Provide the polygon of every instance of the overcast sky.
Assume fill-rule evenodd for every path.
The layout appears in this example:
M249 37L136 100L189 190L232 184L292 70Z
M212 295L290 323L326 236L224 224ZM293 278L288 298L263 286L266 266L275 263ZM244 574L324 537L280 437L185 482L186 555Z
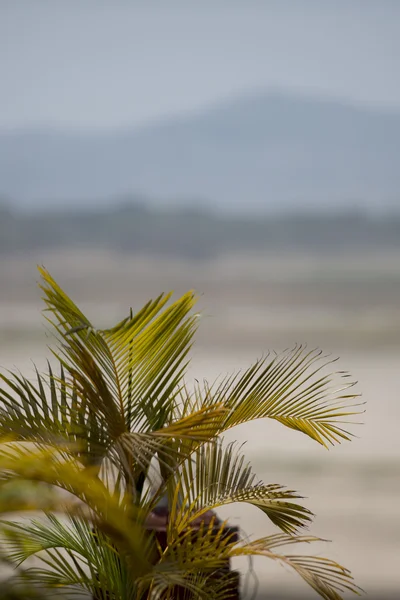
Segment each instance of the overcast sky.
M186 110L198 109L230 95L255 88L280 87L337 97L357 103L400 108L400 0L185 0L142 0L0 0L0 128L45 125L64 127L109 127L130 125Z

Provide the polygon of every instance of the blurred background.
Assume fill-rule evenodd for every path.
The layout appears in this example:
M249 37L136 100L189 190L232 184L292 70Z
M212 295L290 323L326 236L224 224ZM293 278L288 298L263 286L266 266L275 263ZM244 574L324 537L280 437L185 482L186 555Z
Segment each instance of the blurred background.
M311 441L274 423L264 422L233 432L238 440L248 439L246 450L260 478L301 491L317 516L312 532L334 542L320 551L347 565L370 597L395 597L400 588L400 455L399 428L400 306L400 3L396 0L317 0L123 1L0 0L0 366L30 371L32 358L40 367L49 356L35 266L42 263L98 325L108 324L162 291L197 289L203 316L189 376L210 379L247 365L270 349L280 350L302 342L340 357L338 368L350 371L368 405L363 424L354 431L360 438L327 452ZM257 561L254 566L259 583L258 598L299 597L305 590L296 578L277 566ZM270 532L270 526L255 511L238 506L223 513L249 533Z

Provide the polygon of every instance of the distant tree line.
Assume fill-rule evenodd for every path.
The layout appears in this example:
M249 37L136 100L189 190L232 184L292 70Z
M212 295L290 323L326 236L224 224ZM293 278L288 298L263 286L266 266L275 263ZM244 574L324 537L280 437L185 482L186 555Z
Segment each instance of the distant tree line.
M126 203L106 209L90 209L55 211L43 210L27 213L13 211L9 206L0 204L0 255L21 254L41 249L81 247L106 248L126 253L134 253L179 256L195 259L210 259L223 253L264 251L273 253L290 250L299 250L325 252L371 249L400 248L400 213L373 218L364 213L355 211L332 213L289 214L284 216L247 216L243 218L218 215L198 209L149 209L142 205Z

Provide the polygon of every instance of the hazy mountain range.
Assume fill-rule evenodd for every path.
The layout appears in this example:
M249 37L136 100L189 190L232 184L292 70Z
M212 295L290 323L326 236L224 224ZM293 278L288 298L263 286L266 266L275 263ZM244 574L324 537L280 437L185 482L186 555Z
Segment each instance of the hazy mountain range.
M68 203L92 206L107 199L132 194L147 195L160 205L169 203L198 204L243 211L254 209L277 210L297 207L337 208L352 205L374 208L400 205L400 114L351 106L339 102L274 93L248 94L222 103L200 113L182 115L138 128L111 131L89 130L68 131L46 130L0 132L0 196L27 208L37 203L55 206Z

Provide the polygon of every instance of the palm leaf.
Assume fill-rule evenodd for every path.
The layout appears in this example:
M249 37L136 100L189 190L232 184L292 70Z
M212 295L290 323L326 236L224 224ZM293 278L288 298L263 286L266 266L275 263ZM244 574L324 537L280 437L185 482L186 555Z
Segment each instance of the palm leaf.
M196 301L195 296L190 292L161 312L157 305L157 315L152 304L139 320L129 320L119 328L104 332L104 336L108 343L115 359L124 389L128 391L124 399L126 404L128 400L137 404L140 409L131 419L130 427L137 430L146 431L158 429L169 421L171 409L174 405L174 398L180 386L187 363L187 358L196 324L196 318L189 315ZM166 300L162 299L159 305L164 306ZM141 323L144 319L146 327Z
M85 505L89 511L90 521L95 524L97 529L111 537L118 548L134 557L135 571L146 571L150 565L143 552L144 544L143 540L144 532L142 524L146 516L146 512L133 504L127 494L121 499L110 493L97 476L97 469L89 468L83 469L65 449L50 448L35 450L11 443L5 443L1 445L0 458L0 492L2 487L10 482L21 480L42 482L63 489L72 495L81 502L73 507L74 512L80 515ZM70 502L60 499L59 504L59 511L69 512L72 510Z
M47 271L40 269L50 323L54 326L61 342L60 350L56 355L69 375L80 401L94 417L94 424L99 423L99 430L106 431L108 454L118 468L123 470L127 484L141 492L142 481L148 470L151 456L150 447L153 453L166 444L147 439L144 452L140 447L139 453L132 453L139 448L135 441L140 433L150 435L156 430L160 439L171 435L165 428L174 426L174 437L186 436L198 439L201 431L204 439L215 436L217 420L213 418L213 426L206 425L206 421L210 424L212 420L205 414L211 412L209 407L201 411L196 420L194 415L173 421L172 417L187 362L187 357L197 320L194 315L189 315L196 300L195 296L190 292L171 305L166 306L170 296L162 296L150 302L138 313L127 318L111 329L101 331L94 328L87 318L61 289ZM90 422L85 434L89 436L93 431ZM214 407L214 417L218 408Z
M46 378L36 370L36 384L19 374L11 373L7 376L0 373L0 380L7 386L0 388L0 435L5 436L10 434L15 441L49 444L70 444L76 448L76 456L86 465L95 465L99 463L106 453L109 443L107 435L107 429L97 413L90 409L85 399L80 399L75 385L68 385L62 366L58 377L54 376L49 362Z
M195 573L184 570L179 570L178 566L171 563L167 565L163 564L163 568L159 569L159 565L146 577L141 579L141 583L145 589L149 587L149 593L148 597L163 600L172 600L177 597L177 592L179 589L179 598L186 600L232 600L232 573L228 571L224 571L203 573L199 572Z
M228 587L229 578L209 579L216 562L211 559L207 574L197 573L190 570L180 571L178 563L171 562L171 552L167 560L154 567L141 577L134 579L129 563L114 550L108 538L101 534L94 535L91 527L86 521L70 517L66 523L50 514L45 521L32 520L28 525L1 521L2 531L5 538L4 546L10 559L17 567L33 556L37 556L44 566L29 570L31 582L44 585L48 588L62 586L67 592L79 588L94 593L97 589L106 590L113 598L123 600L139 596L138 591L147 589L158 597L173 591L178 585L181 590L187 590L190 598L218 599L226 597L223 590Z
M354 584L353 578L348 570L339 564L327 558L301 555L278 554L273 551L277 548L290 544L321 542L321 538L309 537L296 537L279 534L250 542L233 550L230 556L263 556L277 561L291 568L325 600L342 600L341 594L347 591L360 595L363 590Z
M18 479L16 480L11 479L10 481L0 481L0 514L15 513L21 513L31 511L46 511L48 512L60 510L60 498L56 491L47 485L40 482L23 480ZM67 501L64 506L67 506Z
M352 577L349 571L334 561L320 557L276 553L274 549L287 545L310 543L324 541L319 538L308 536L295 536L284 534L278 534L245 543L238 543L228 536L224 536L224 523L216 533L214 526L204 527L194 540L191 532L178 536L172 541L156 569L186 572L209 572L219 568L232 558L239 557L263 556L290 567L325 600L342 600L341 594L347 590L360 596L361 589L355 585Z
M319 351L313 350L309 351L301 346L273 357L260 360L243 373L226 378L221 384L210 386L205 382L203 387L197 385L193 397L183 390L184 399L182 403L184 414L215 403L220 403L229 410L229 416L220 420L220 433L239 424L262 418L270 418L307 435L326 447L351 438L351 434L343 427L351 423L354 416L360 414L359 404L353 401L359 396L350 391L355 384L349 381L348 373L340 371L335 372L325 371L335 361L329 360Z
M109 539L100 532L93 534L93 529L87 521L71 516L64 522L52 515L48 515L44 521L33 520L29 523L20 524L11 522L1 522L4 539L4 545L10 560L19 566L32 556L37 556L42 563L41 567L29 570L31 580L37 584L44 584L48 587L54 586L58 589L62 586L66 591L78 587L94 593L99 589L108 590L112 597L125 600L135 588L133 573L128 564L113 547Z
M242 502L254 505L267 515L273 523L288 533L294 533L299 528L309 524L313 515L309 510L290 500L302 498L295 492L276 484L265 485L257 479L251 468L250 464L245 462L244 456L236 448L236 444L232 443L225 447L221 444L212 443L203 445L195 451L191 458L183 463L173 479L173 487L180 489L179 506L176 502L172 509L171 523L181 528L211 509L217 509L222 506L237 502Z
M211 572L224 567L229 559L229 553L236 543L236 533L227 533L226 527L228 523L224 522L218 525L212 523L209 525L202 525L197 529L193 529L187 526L183 531L176 528L171 524L169 531L168 542L168 546L161 556L157 566L156 571L163 571L178 568L178 572L184 570L189 574L201 572Z
M125 319L112 329L101 331L96 329L58 285L46 270L40 269L47 308L51 315L49 319L62 341L61 351L65 367L73 376L95 410L103 411L107 419L112 421L118 431L134 429L144 431L160 428L168 421L173 401L186 367L186 359L196 325L196 316L189 316L196 300L195 296L190 292L171 305L164 308L171 295L163 296L150 302L135 316ZM164 415L164 420L160 422L160 415Z

